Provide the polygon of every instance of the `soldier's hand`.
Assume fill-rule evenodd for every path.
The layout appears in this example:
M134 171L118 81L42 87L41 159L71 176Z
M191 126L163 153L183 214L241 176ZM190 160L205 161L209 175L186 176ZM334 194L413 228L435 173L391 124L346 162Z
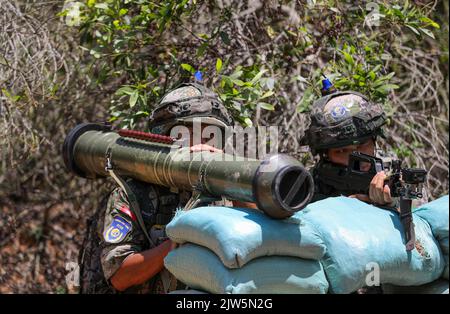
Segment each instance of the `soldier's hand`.
M191 146L190 149L191 152L207 151L214 152L221 152L223 151L219 149L209 145L205 144L196 144L198 145Z
M369 197L372 203L380 205L385 205L390 204L394 201L391 196L391 192L389 186L385 184L385 180L387 177L384 171L381 171L376 174L372 180L370 184L369 193Z

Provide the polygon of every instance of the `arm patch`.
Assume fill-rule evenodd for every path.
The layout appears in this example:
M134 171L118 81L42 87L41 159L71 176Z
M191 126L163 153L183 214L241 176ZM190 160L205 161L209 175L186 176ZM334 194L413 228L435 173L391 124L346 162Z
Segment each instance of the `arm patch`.
M132 229L132 223L130 222L126 219L118 215L116 215L113 219L109 226L105 228L105 230L103 234L103 236L106 242L111 243L118 243L122 241L129 233Z

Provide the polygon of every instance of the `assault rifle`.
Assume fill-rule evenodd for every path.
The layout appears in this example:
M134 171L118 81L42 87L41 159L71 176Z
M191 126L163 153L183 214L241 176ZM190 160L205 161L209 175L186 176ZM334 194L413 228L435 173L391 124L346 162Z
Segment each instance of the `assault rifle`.
M336 189L348 195L355 194L369 194L369 190L370 184L374 176L379 172L385 170L385 166L382 159L359 152L353 152L349 157L349 162L347 167L336 165L328 162L324 162L317 169L320 178L326 178L326 184L330 185ZM412 200L422 198L421 185L425 182L427 174L427 170L416 168L401 168L401 160L393 160L387 176L386 183L389 187L391 192L391 197L399 197L400 218L405 231L406 243L406 249L409 251L413 249L415 245L415 240L414 225L412 219Z

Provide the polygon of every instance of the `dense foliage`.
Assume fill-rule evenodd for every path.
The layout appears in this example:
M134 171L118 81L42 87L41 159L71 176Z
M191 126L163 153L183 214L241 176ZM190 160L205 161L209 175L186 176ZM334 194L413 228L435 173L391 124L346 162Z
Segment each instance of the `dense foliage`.
M351 1L230 1L226 4L212 1L171 1L117 0L101 1L92 0L85 2L70 2L61 15L66 16L68 25L78 26L82 46L90 55L96 81L99 85L116 78L120 83L112 100L111 121L120 119L123 125L134 127L136 122L147 116L161 94L185 80L192 79L198 69L205 74L205 83L216 90L241 123L247 126L260 123L258 109L273 111L294 104L300 112L307 111L312 101L320 95L321 73L330 76L337 88L356 90L369 95L376 101L389 103L388 96L391 90L400 87L394 82L395 70L390 64L396 49L404 45L417 45L424 41L424 36L435 37L433 31L441 27L427 16L427 6L421 7L406 1L384 1L355 3ZM293 85L299 85L300 93L292 93Z
M383 104L391 119L390 134L405 141L389 140L387 145L411 165L431 167L428 159L416 154L417 149L430 149L430 143L425 141L449 127L447 121L428 121L428 111L445 112L447 99L438 93L443 85L447 48L436 40L436 35L441 36L441 25L433 20L436 2L383 1L355 3L351 1L202 1L89 0L85 2L70 2L62 12L67 24L78 29L82 48L92 70L90 77L101 87L114 81L115 93L110 95L110 119L125 127L135 128L139 121L145 120L161 95L181 82L194 79L195 72L202 71L205 85L214 88L242 126L278 124L290 140L281 147L289 153L298 154L300 140L307 123L306 114L313 101L320 96L320 83L323 76L329 77L338 89L356 90ZM424 124L424 120L410 120L411 114L418 115L433 125L419 135L411 128L411 124ZM436 151L446 151L445 140L432 144ZM439 164L448 166L448 162L439 159ZM305 162L311 157L301 156ZM442 166L436 172L442 173Z

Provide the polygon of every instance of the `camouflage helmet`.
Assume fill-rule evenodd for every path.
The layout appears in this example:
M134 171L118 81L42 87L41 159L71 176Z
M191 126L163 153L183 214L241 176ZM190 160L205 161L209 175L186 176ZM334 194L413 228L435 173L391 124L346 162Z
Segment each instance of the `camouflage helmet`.
M386 116L380 104L371 102L368 98L361 94L353 91L343 91L330 94L323 97L314 102L310 115L311 119L311 123L309 128L306 132L306 140L314 155L329 148L333 148L351 145L360 144L379 135L384 137L382 127L386 122Z
M224 128L233 124L233 120L219 98L218 95L201 85L194 83L186 83L181 85L169 92L162 98L157 107L151 114L149 124L149 128L151 133L165 134L174 126L181 123L192 123L194 118L201 118L200 122L210 125L215 125Z

